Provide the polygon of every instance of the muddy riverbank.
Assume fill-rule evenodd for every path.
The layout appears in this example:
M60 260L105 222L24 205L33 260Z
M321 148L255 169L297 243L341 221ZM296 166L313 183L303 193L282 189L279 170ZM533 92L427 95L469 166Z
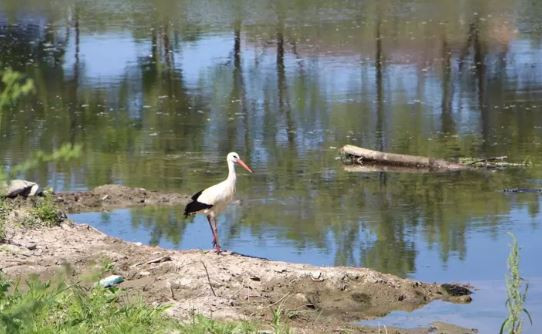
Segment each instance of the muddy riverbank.
M97 187L87 192L65 192L55 194L55 202L60 208L69 213L89 211L105 211L119 208L160 205L183 205L188 203L190 196L176 193L163 193L142 188L135 188L118 185L112 185L111 184Z
M26 220L29 213L39 200L33 199L24 200L6 201L7 210L4 215L5 238L0 247L0 269L10 277L25 277L33 273L47 278L61 271L68 271L73 278L83 277L95 268L106 263L106 270L102 275L117 274L126 279L120 286L130 293L141 294L148 303L169 305L169 314L184 320L195 313L221 319L250 319L267 323L271 320L273 311L280 307L284 317L299 332L329 333L333 331L345 332L378 333L378 329L362 328L354 325L355 321L377 317L394 310L413 310L437 299L459 303L471 301L466 290L439 284L429 284L405 279L364 268L320 267L267 260L229 252L217 254L211 251L175 251L126 242L106 235L89 226L71 222L60 212L58 216L62 221L58 226L47 227L36 224L32 227L22 227L20 222ZM146 190L115 186L104 186L87 193L55 194L55 201L63 211L96 211L136 205L181 204L187 200L187 196L176 194L162 194ZM439 323L432 328L408 330L387 328L387 333L472 333L473 331Z

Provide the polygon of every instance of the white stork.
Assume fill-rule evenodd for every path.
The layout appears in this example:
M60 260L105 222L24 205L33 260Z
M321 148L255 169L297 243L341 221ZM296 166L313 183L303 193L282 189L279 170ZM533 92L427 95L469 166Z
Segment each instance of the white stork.
M232 201L235 193L236 177L235 166L236 162L252 174L253 172L250 167L241 160L238 154L234 152L230 152L227 156L228 172L227 178L223 181L210 187L196 193L191 197L192 201L186 205L184 213L186 217L198 213L202 213L206 215L213 235L212 243L217 253L221 252L218 236L218 232L216 220L217 215Z

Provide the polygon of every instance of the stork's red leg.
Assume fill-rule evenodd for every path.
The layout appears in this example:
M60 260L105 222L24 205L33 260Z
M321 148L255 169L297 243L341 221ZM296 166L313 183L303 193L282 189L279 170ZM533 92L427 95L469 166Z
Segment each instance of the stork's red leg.
M215 245L214 244L216 253L221 253L222 250L221 249L218 238L218 232L216 218L214 217L211 218L213 224L212 225L214 237Z
M212 244L215 248L216 250L217 240L217 236L213 225L211 216L207 216L207 218L213 237Z

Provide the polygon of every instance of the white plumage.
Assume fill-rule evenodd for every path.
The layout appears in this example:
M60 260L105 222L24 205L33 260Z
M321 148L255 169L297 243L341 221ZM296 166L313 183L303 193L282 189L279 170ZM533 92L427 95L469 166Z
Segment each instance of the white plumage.
M236 179L235 164L237 163L251 173L253 171L240 159L238 154L234 152L230 152L227 156L228 172L228 176L224 181L205 189L193 195L192 200L185 208L185 216L201 213L206 215L213 235L213 245L218 254L221 250L218 239L218 233L216 221L216 216L226 208L229 203L233 200L235 192Z

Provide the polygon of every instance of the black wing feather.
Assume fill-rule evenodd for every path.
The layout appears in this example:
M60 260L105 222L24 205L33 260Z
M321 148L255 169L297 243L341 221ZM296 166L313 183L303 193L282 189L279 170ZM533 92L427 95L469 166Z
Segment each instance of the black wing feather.
M201 190L193 195L191 198L193 201L197 201L198 198L204 190L205 189Z
M197 201L198 197L200 196L203 191L203 189L195 194L191 197L192 201L186 205L184 212L185 217L187 217L191 214L197 213L199 211L206 209L212 208L214 206L208 204L202 203Z

